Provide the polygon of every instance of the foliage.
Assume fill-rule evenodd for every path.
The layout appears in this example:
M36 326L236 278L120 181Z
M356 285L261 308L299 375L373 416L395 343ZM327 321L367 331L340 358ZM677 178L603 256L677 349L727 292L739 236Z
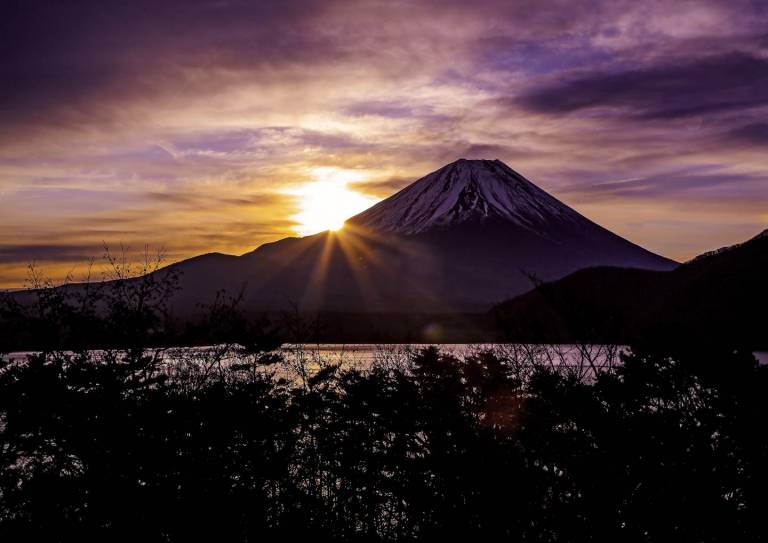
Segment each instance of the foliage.
M131 284L110 300L104 325L124 334L119 348L62 350L61 341L19 360L4 360L0 369L0 535L1 539L181 541L204 538L240 541L294 537L347 540L402 540L463 537L535 541L722 541L767 539L761 516L768 480L768 439L762 419L768 408L768 374L750 355L728 349L697 350L638 346L618 364L601 364L583 356L575 369L550 352L521 346L502 352L479 351L460 358L427 348L396 364L392 359L362 368L282 360L250 329L248 350L234 344L245 326L233 300L220 299L212 308L208 326L234 325L233 341L204 349L175 351L151 347L152 331L160 327L165 286L154 292ZM88 319L101 300L60 311L59 291L41 291L36 322L41 330L52 330L49 320Z

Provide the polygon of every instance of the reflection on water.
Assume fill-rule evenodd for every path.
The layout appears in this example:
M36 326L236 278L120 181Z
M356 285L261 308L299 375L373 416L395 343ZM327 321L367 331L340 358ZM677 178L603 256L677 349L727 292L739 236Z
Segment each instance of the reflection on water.
M288 360L297 357L305 357L327 363L356 364L368 364L392 358L400 358L407 359L425 348L434 347L442 353L453 355L460 358L483 352L491 351L505 357L514 356L519 359L527 359L531 361L545 361L557 365L574 363L586 357L595 360L609 357L618 361L620 353L629 349L623 346L604 345L538 344L514 344L485 343L481 344L284 344L279 351Z
M624 346L560 344L512 344L486 343L482 344L285 344L273 354L281 355L287 363L304 363L321 366L332 364L347 367L367 366L378 363L405 363L422 348L435 347L442 353L454 355L460 358L486 351L491 351L506 357L510 356L536 364L545 363L551 365L569 365L587 362L614 363L620 360L620 353L629 349ZM219 354L220 362L227 363L242 361L246 355L238 349L223 345L198 347L176 347L155 350L165 363L215 356ZM21 351L7 354L4 358L17 361L24 359L35 351ZM768 351L758 351L753 354L761 365L768 365Z
M461 357L488 350L508 355L512 350L517 354L525 350L528 355L549 355L553 348L558 354L557 358L562 362L575 360L583 356L585 347L594 355L606 354L607 349L612 349L612 354L616 355L629 349L625 346L554 344L510 344L487 343L483 344L286 344L281 347L282 354L287 357L302 355L322 359L328 363L371 363L383 356L409 356L424 348L435 347L444 353L451 354ZM757 351L753 353L760 365L768 365L768 351Z

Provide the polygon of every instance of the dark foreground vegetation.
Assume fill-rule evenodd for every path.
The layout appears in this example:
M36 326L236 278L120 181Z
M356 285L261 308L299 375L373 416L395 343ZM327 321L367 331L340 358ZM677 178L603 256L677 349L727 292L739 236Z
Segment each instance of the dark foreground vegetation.
M768 374L748 353L720 346L637 345L619 364L585 357L573 366L557 366L547 355L522 347L501 353L479 352L458 359L429 348L410 357L386 357L367 367L319 366L270 354L270 334L240 317L236 303L216 302L198 328L231 336L232 342L186 355L149 347L167 326L163 302L169 290L164 281L148 280L98 296L72 299L61 289L41 288L36 305L22 307L7 299L3 316L4 333L32 333L45 348L21 360L4 359L0 368L0 541L78 541L91 539L145 541L250 541L292 537L351 540L402 540L464 537L529 541L761 541L768 537L763 515L768 486L768 437L764 418L768 410ZM62 343L90 327L99 330L114 343L99 351Z

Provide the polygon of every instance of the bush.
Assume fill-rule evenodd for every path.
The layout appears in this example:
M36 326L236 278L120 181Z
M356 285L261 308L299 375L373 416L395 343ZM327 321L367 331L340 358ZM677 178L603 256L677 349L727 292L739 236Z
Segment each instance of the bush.
M123 330L120 346L97 350L82 348L65 351L53 332L50 346L21 360L4 360L0 369L0 537L8 541L33 538L42 540L123 539L150 541L182 541L204 537L238 541L295 537L347 540L402 540L464 537L529 541L758 541L767 538L761 516L767 485L768 443L762 419L768 407L766 370L749 355L727 349L635 348L618 364L596 364L594 358L582 357L576 368L554 363L558 353L520 346L499 352L479 351L460 358L428 348L403 360L355 367L280 359L252 327L248 350L230 343L203 349L169 350L149 346L163 296L147 297L145 290L133 287L103 314L88 302L62 312L59 293L43 292L36 319L42 330L55 330L63 320L96 319L104 329ZM216 303L214 325L231 322L242 334L243 320L224 311L236 311L236 304Z

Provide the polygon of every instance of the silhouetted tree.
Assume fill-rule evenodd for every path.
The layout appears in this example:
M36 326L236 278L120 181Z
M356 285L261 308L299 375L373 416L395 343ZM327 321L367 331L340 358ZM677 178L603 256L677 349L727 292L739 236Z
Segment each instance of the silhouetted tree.
M237 297L220 296L191 333L222 343L179 350L158 346L158 336L171 337L166 301L173 291L173 277L156 274L139 282L120 270L117 282L89 290L41 286L33 302L12 300L5 305L4 323L23 323L45 337L36 353L0 363L0 539L8 540L80 541L84 539L180 541L204 538L239 541L305 537L342 540L403 540L470 537L475 539L541 541L762 541L767 533L762 517L768 482L768 436L762 421L768 409L768 375L749 353L710 343L706 348L649 342L622 355L621 364L611 362L618 353L570 351L521 345L454 356L430 347L402 358L384 357L368 366L347 366L307 357L285 359L275 352L273 330L244 316ZM92 350L83 334L90 328L109 340Z

